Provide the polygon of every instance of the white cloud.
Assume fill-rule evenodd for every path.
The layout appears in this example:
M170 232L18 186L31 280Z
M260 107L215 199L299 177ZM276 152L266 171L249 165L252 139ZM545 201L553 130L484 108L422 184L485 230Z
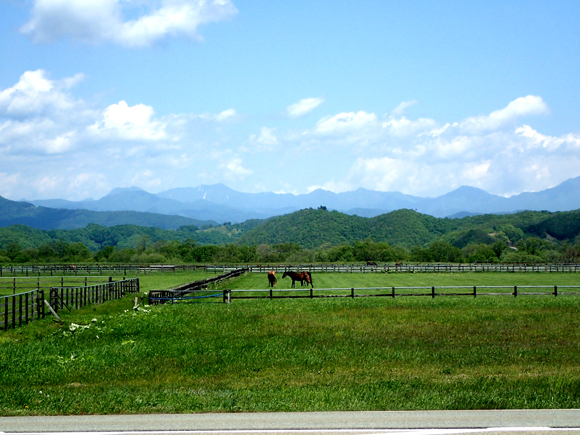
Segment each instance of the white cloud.
M248 169L247 169L242 166L242 162L240 158L234 158L229 161L221 165L226 171L226 177L231 180L242 179L249 175L250 175L254 172Z
M398 118L392 117L382 124L383 128L387 129L389 135L394 137L415 136L418 134L422 133L426 130L430 130L437 126L437 122L434 120L425 118L421 118L415 121L410 120L403 116Z
M222 21L235 15L238 11L230 0L161 0L161 2L146 2L131 0L35 0L30 21L20 28L21 32L29 35L34 42L51 42L66 36L89 43L113 42L128 47L140 47L149 46L167 36L177 37L182 36L193 38L200 38L197 30L200 25ZM132 20L126 19L125 15L139 13L146 5L155 5L137 18Z
M18 188L24 184L20 173L9 174L5 172L0 172L0 196L6 197L11 196L14 192L18 190Z
M238 115L235 109L231 108L233 109L228 109L223 111L218 114L205 113L200 115L196 115L201 119L205 119L204 120L221 122L229 120L236 117Z
M219 122L227 120L233 118L237 116L237 112L233 109L227 109L218 114L215 118Z
M344 134L354 131L359 131L371 127L376 127L378 124L378 117L373 113L369 113L362 111L356 112L340 113L333 116L327 116L318 121L315 128L315 132L324 135Z
M130 105L123 101L101 108L92 107L71 94L72 87L83 78L82 74L59 80L49 79L45 71L26 71L14 86L0 90L0 160L4 163L2 170L10 166L11 170L6 172L4 193L13 198L63 197L82 199L86 196L97 197L116 185L134 185L130 181L146 168L156 175L140 176L140 184L145 187L159 186L162 179L198 173L202 167L212 174L226 172L231 179L240 179L249 175L253 172L243 167L239 159L231 158L231 152L224 152L232 138L229 131L238 125L228 121L238 116L234 109L228 109L216 114L172 114L158 118L153 107L142 104ZM96 166L103 168L102 181L98 182L95 174L93 186L78 174L93 174ZM19 184L8 183L17 173L27 181ZM267 142L267 135L262 135L262 140ZM93 188L92 195L86 194Z
M166 124L153 120L154 111L152 107L140 104L131 107L124 101L120 101L119 103L111 105L104 111L100 120L88 128L90 133L101 136L131 140L157 140L166 138L165 128Z
M249 136L249 145L242 148L243 151L254 152L270 152L274 150L280 143L275 133L274 129L266 127L262 127L258 135L253 134Z
M547 107L540 97L518 99L485 117L470 117L443 125L433 119L389 114L382 116L364 111L329 114L307 128L284 130L278 125L260 127L258 133L248 135L255 121L238 115L233 108L217 113L156 115L154 108L144 104L129 105L124 100L99 108L73 96L74 85L83 79L83 74L53 81L44 70L25 72L14 85L0 91L0 194L11 198L66 197L71 199L96 198L119 185L136 185L155 190L220 182L233 182L232 188L251 190L256 186L271 186L263 189L298 193L318 188L335 191L353 190L360 187L429 196L445 193L462 185L480 187L492 193L508 195L527 190L541 190L580 174L580 134L574 133L552 136L541 133L528 124L516 124L520 116L546 113ZM240 152L261 153L250 160L240 158Z
M396 108L391 111L391 115L396 116L400 116L409 108L418 104L418 100L412 100L410 101L405 101L400 103Z
M487 116L469 117L457 125L461 129L473 133L495 130L498 129L522 116L537 115L549 113L548 107L541 97L529 95L529 96L519 98L509 103L507 107L493 112Z
M541 134L528 125L523 125L515 130L516 134L520 135L526 139L529 146L534 147L540 147L546 149L553 150L557 149L577 152L580 148L580 135L571 133L560 137L555 137Z
M298 102L291 105L287 107L286 111L288 116L292 118L298 118L304 116L312 111L323 103L325 99L318 97L320 98L309 98L303 99Z
M40 69L35 71L27 71L20 78L17 84L12 87L0 91L0 111L6 115L14 117L40 114L49 110L56 111L64 111L69 110L76 104L66 92L85 77L81 74L59 81L54 81L47 78L47 73Z
M85 75L81 74L60 80L51 80L44 70L26 71L15 85L0 91L0 146L4 146L4 152L15 155L29 152L51 154L61 154L74 148L80 132L98 113L84 102L71 96L70 92L71 88L83 79Z

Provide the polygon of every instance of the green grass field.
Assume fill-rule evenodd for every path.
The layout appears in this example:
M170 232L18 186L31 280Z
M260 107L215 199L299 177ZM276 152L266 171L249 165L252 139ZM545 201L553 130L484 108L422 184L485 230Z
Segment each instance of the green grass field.
M448 286L499 285L513 286L518 285L580 285L580 274L569 273L424 273L377 273L319 273L313 275L314 288L384 287L399 286L437 286L444 285ZM230 284L225 284L226 288L239 289L268 289L267 273L248 273L236 280ZM288 277L282 279L282 273L277 273L278 283L275 289L290 289L291 281Z
M171 288L182 284L215 276L216 274L211 272L197 271L179 271L175 272L156 272L145 275L143 274L127 276L126 278L139 277L142 291ZM39 283L41 287L60 286L61 282L61 276L54 275L55 276L27 277L6 277L0 278L0 296L10 295L28 291L38 287ZM62 275L64 286L80 286L84 285L85 276ZM94 275L86 278L89 285L104 282L108 280L108 276L103 276ZM123 275L113 275L113 280L123 280Z
M465 286L470 288L456 289L437 289L438 294L473 291L473 286L479 287L478 294L491 293L513 293L513 286L544 286L544 288L521 288L519 292L540 293L554 292L553 287L558 285L560 293L580 293L580 289L566 286L580 286L580 274L550 273L416 273L319 273L313 275L314 295L335 294L350 294L350 290L322 292L315 289L336 288L345 289L356 288L356 294L391 294L391 287L418 287L415 289L400 291L397 293L418 294L431 293L431 287L449 286L447 287ZM221 289L233 289L233 298L243 295L234 290L248 289L265 290L269 288L267 274L263 273L248 273L238 279L221 283L214 288ZM302 287L296 282L296 289L301 292L291 292L291 281L289 277L282 278L283 273L277 273L278 282L274 289L274 296L293 295L305 295L306 286ZM377 288L385 287L384 291L363 291L364 287ZM505 286L505 288L494 288L498 286ZM261 294L255 293L249 293L256 296ZM261 296L267 296L263 292Z
M227 306L217 299L132 310L132 295L124 299L63 314L63 327L48 318L15 330L0 333L0 415L127 413L300 411L450 409L580 408L580 296L500 297L383 298L292 300L236 300ZM314 278L315 287L390 286L471 285L577 285L578 277L571 274L389 274L317 274ZM223 288L267 288L266 275L250 274L221 284ZM150 290L180 284L155 276L142 280L142 288ZM288 278L277 285L289 289Z

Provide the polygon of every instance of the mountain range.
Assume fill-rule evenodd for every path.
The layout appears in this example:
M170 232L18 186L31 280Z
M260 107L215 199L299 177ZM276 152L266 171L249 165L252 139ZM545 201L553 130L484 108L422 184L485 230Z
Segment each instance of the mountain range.
M165 229L175 229L182 226L191 226L202 227L208 225L217 225L216 221L202 221L181 216L160 214L146 212L124 211L94 211L83 209L71 209L36 206L27 202L13 201L0 197L0 227L7 227L13 225L25 225L39 230L70 229L83 228L92 223L109 227L126 224Z
M323 206L329 209L363 217L372 217L400 209L410 209L436 217L461 217L480 214L512 213L524 210L566 211L580 209L580 176L568 180L555 187L538 192L526 192L508 198L490 194L481 189L464 186L436 198L426 198L395 192L381 192L360 188L354 191L339 193L318 189L307 194L245 193L236 191L222 184L202 185L192 188L176 188L153 194L137 187L117 188L98 200L69 201L60 199L39 200L27 201L36 206L55 209L86 210L97 212L108 212L129 211L178 216L199 221L228 222L237 223L252 219L263 219L307 208L316 208Z

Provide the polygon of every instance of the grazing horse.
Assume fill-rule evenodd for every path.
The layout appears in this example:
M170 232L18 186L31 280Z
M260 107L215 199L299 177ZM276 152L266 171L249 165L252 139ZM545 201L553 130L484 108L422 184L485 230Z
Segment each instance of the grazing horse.
M272 288L276 285L277 281L276 275L275 271L271 271L267 273L269 274L268 275L269 287L273 287Z
M286 271L283 275L283 280L286 276L290 277L292 281L291 288L295 288L295 283L296 281L300 281L302 285L304 280L305 280L312 285L312 279L309 273L310 272L305 272L299 273L291 271Z
M306 286L309 284L313 287L312 275L311 274L309 271L303 271L302 274L304 277L304 281L306 281Z
M373 261L367 261L366 264L368 266L377 266L377 263Z

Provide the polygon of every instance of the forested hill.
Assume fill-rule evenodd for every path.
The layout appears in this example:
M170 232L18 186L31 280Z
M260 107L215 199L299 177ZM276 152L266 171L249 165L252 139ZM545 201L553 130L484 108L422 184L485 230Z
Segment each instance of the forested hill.
M119 249L150 246L164 242L190 243L194 240L197 245L215 244L263 245L295 244L308 249L349 244L365 240L372 240L406 248L423 247L437 241L445 241L458 248L463 248L471 244L491 244L498 240L512 245L526 237L534 237L550 241L580 241L580 210L568 212L534 212L530 211L503 215L480 215L458 219L436 218L406 209L397 211L371 218L367 218L321 209L305 209L293 213L264 220L250 220L240 224L225 224L220 226L200 228L196 226L186 225L173 230L133 225L116 225L111 227L94 224L72 230L38 230L25 225L14 225L0 229L0 249L5 249L14 242L24 249L33 248L59 241L70 243L81 243L94 252L109 246Z
M80 209L76 210L47 208L42 206L38 207L26 202L8 200L0 196L0 227L22 224L30 227L43 230L85 228L89 223L94 223L108 227L125 224L166 229L172 229L187 225L193 225L200 226L218 223L211 221L201 221L181 216L159 214L146 212L124 211L100 212Z
M349 215L335 211L328 211L320 209L305 209L289 214L272 218L266 222L241 236L238 243L243 244L257 245L262 244L296 243L305 248L314 248L324 244L335 245L371 238L376 241L385 241L390 244L408 247L425 244L446 233L458 227L457 220L443 219L436 218L409 210L400 210L372 218L367 218Z
M289 243L296 243L305 248L314 248L324 244L335 245L367 239L404 247L423 246L438 239L442 238L463 246L470 243L490 243L490 234L497 232L499 227L508 232L511 228L525 234L543 238L547 236L562 240L566 239L573 240L580 232L580 211L550 213L526 211L514 214L473 216L460 219L437 218L406 209L399 210L372 218L366 218L320 209L306 209L290 214L273 218L240 236L238 243L251 245Z

